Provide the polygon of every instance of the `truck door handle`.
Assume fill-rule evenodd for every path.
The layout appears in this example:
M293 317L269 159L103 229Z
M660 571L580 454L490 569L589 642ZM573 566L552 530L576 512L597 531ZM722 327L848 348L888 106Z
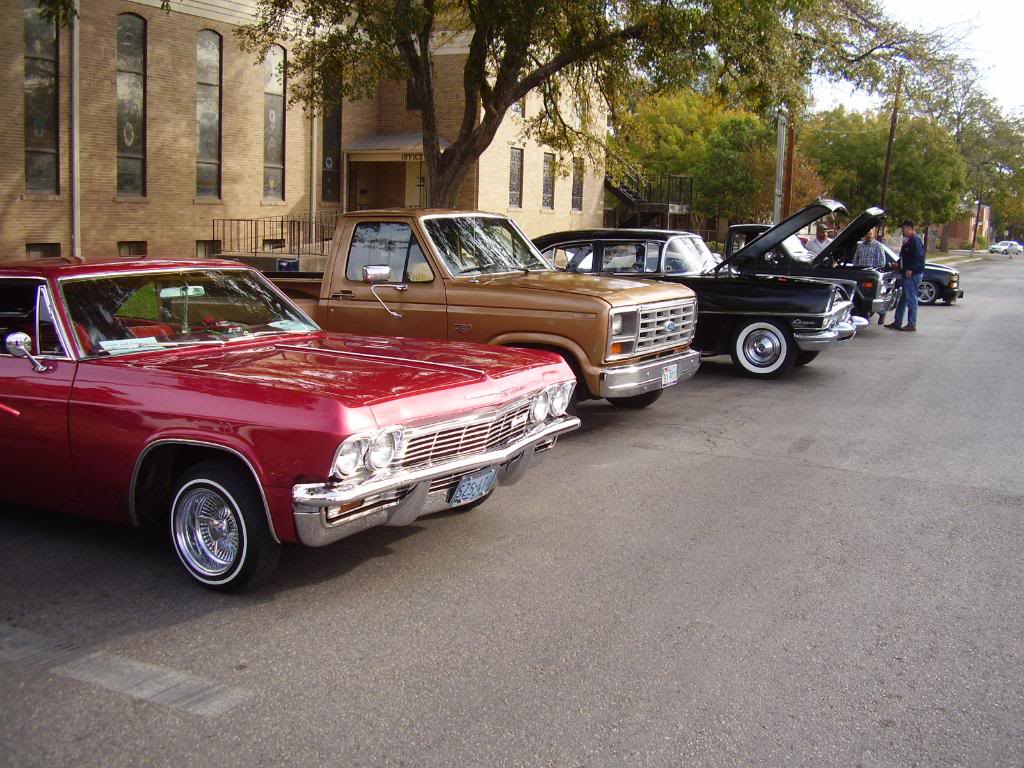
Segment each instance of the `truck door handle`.
M345 290L337 292L331 294L330 297L333 300L351 300L354 295L352 291L348 290Z

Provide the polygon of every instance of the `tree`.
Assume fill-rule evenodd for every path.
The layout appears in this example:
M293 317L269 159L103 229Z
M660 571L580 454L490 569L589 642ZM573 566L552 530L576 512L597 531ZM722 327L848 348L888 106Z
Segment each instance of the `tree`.
M946 41L941 34L909 30L884 16L876 0L717 0L705 3L676 0L538 0L534 3L503 0L258 0L256 22L239 30L243 46L261 60L269 46L282 40L290 43L290 99L316 111L330 98L360 98L372 94L381 78L408 79L421 109L424 156L432 206L453 206L461 181L492 140L508 109L532 91L541 93L542 111L527 122L526 132L555 149L604 161L606 111L614 118L645 94L696 84L709 91L741 93L743 99L762 106L800 103L812 73L869 84L879 81L894 61L931 57ZM431 57L437 42L448 39L468 43L461 86L462 113L459 130L443 150L438 128L437 90ZM40 0L44 11L65 22L74 12L75 0Z
M901 123L895 142L886 213L893 219L909 218L922 223L945 223L955 216L966 194L965 165L949 132L935 120L923 117L911 117ZM832 196L843 201L849 208L859 210L878 204L889 124L886 114L869 115L849 113L840 108L814 116L808 124L803 143L804 150L815 163Z
M758 160L772 143L773 133L770 127L753 115L726 118L708 138L705 155L694 169L694 210L713 217L749 221L764 213L757 210L755 202L759 188L764 184L763 178L759 178Z

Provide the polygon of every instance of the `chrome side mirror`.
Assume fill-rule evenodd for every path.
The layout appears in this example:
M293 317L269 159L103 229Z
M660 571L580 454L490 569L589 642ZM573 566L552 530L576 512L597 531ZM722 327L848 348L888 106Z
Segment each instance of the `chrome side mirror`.
M385 265L368 265L363 267L363 278L364 282L375 284L388 282L390 280L391 270L389 266Z
M5 344L8 353L14 357L26 359L31 362L35 372L44 372L50 370L50 367L44 364L31 354L32 340L28 334L21 332L15 332L8 335L6 339Z

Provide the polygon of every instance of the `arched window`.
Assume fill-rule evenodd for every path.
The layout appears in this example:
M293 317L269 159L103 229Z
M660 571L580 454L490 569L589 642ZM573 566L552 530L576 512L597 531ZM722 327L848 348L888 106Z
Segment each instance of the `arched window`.
M264 61L264 156L263 195L266 200L284 200L285 166L285 114L286 92L286 55L283 47L273 44L267 51Z
M54 20L46 21L40 13L38 0L26 0L24 8L24 86L25 190L30 193L55 194L59 193L58 153L59 101L57 85L58 79L58 34Z
M222 36L211 30L202 30L197 35L196 136L196 197L219 198L221 194L221 132Z
M128 12L117 16L117 79L116 83L117 107L117 194L143 197L146 193L146 24L142 17Z

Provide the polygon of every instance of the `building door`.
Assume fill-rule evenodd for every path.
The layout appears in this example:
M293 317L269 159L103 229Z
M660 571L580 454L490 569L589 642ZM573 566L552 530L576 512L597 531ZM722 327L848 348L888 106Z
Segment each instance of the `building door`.
M360 334L406 336L428 338L446 338L447 330L446 294L443 279L435 274L409 224L403 221L359 221L342 233L341 243L350 243L347 252L339 252L335 259L335 270L331 277L326 316L327 328L332 331ZM387 269L384 279L374 283L370 275Z
M425 208L427 199L426 190L426 171L425 162L407 161L405 165L405 208Z

